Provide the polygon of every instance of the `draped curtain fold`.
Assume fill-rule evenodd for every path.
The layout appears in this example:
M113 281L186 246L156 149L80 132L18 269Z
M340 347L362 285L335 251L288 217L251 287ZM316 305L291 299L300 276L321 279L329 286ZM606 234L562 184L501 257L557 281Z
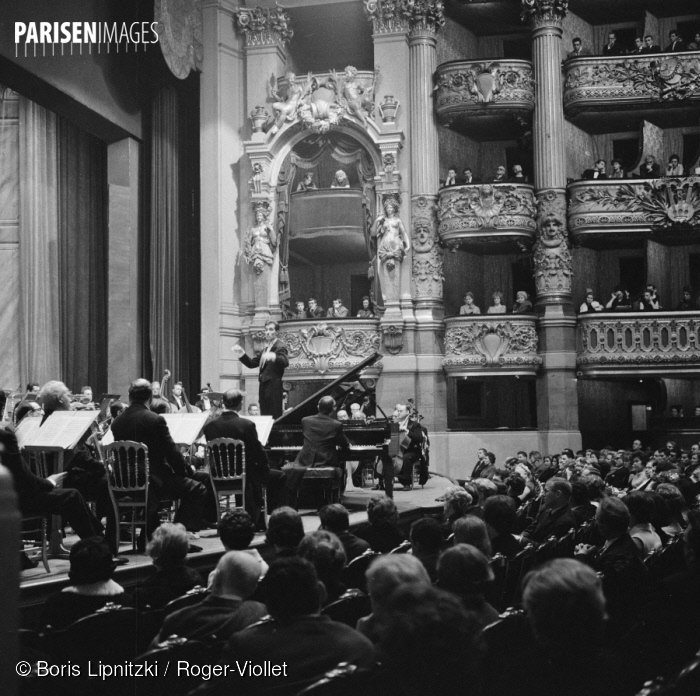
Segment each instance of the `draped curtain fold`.
M23 384L30 380L41 382L62 377L59 302L59 276L57 130L57 116L51 112L21 96L19 118L20 125L19 166L20 213L19 218L20 279L21 339L20 373Z
M103 143L62 118L58 118L58 182L59 240L61 355L63 380L76 392L83 385L91 385L96 392L107 391L107 283L108 273L105 204L106 198L106 149Z

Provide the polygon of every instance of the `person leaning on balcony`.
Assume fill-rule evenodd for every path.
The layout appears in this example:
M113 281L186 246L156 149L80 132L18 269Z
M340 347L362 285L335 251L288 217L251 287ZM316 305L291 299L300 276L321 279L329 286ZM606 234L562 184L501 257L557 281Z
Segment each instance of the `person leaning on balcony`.
M680 162L680 157L676 154L672 154L669 158L668 164L666 168L666 176L676 177L680 177L684 175L684 170L683 166Z
M681 52L687 50L685 43L682 38L678 33L677 30L674 29L669 32L669 45L665 48L665 52Z
M585 170L582 175L582 178L586 180L600 180L607 179L606 169L606 165L605 160L600 159L595 162L594 168L590 168Z
M639 178L649 179L654 178L660 178L660 165L655 160L654 156L650 155L646 155L644 163L640 167L639 174Z
M638 303L638 311L644 312L655 311L660 311L660 306L658 301L654 300L652 296L652 292L646 288L643 294Z
M675 311L693 311L695 308L692 298L692 288L688 286L684 286L682 291L683 293L683 298L677 306Z
M481 311L479 307L474 304L474 294L470 291L465 294L464 299L465 304L460 308L460 315L480 315Z
M454 186L457 185L457 179L456 170L454 167L450 167L447 172L447 176L443 184L444 187Z
M631 302L629 298L629 293L625 290L618 286L614 290L609 301L605 304L605 309L616 310L631 309Z
M509 182L516 183L528 183L528 178L524 175L522 165L518 164L515 164L512 169L512 175Z
M626 174L619 159L613 159L611 162L612 171L610 177L612 179L622 179L626 178Z
M693 41L688 44L687 49L695 51L700 50L700 32L696 32L695 36Z
M642 52L645 54L656 54L661 52L661 45L655 44L652 35L646 35L644 38L644 47Z
M616 56L623 55L625 52L622 46L617 42L617 38L615 32L610 32L608 38L608 42L604 47L602 53L603 56Z
M467 168L463 169L461 184L469 184L476 183L471 169Z
M644 41L641 37L636 37L634 41L635 41L635 45L633 49L628 52L631 55L641 55L645 53L644 46Z
M496 175L493 180L493 183L507 183L506 167L502 165L497 167Z
M532 304L529 299L529 294L524 291L518 291L516 295L516 301L512 309L512 314L527 313L531 313L533 308Z
M573 58L590 55L590 50L583 48L581 38L575 36L572 41L573 50L567 53L567 58Z
M586 294L585 301L580 305L579 312L580 314L598 312L603 311L603 306L598 302L594 298L593 292L590 288L586 290Z
M499 291L497 291L492 294L493 305L487 308L487 314L505 314L507 310L505 305L503 303L503 294Z

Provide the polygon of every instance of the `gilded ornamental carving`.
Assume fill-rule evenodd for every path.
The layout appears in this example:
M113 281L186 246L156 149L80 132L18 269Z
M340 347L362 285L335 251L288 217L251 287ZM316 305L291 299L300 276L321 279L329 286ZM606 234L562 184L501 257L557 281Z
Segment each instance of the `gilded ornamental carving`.
M293 35L293 31L290 26L291 22L291 15L281 7L271 8L258 7L251 9L240 9L236 12L237 26L244 34L247 47L279 44L283 45L289 42Z
M521 19L524 21L529 21L534 27L553 24L560 26L568 11L568 0L522 0L521 11Z
M435 197L419 196L412 203L413 228L412 233L413 248L412 267L412 295L414 299L443 299L443 284L444 280L442 251L439 244L440 240L437 229Z
M534 273L538 299L546 298L559 299L563 296L570 296L573 265L566 226L566 200L564 190L554 189L539 190L537 195L538 215L538 233L533 256Z
M634 313L603 315L583 315L578 318L578 335L579 339L577 365L584 372L590 374L602 373L613 374L617 373L644 372L667 374L692 370L696 371L700 365L700 315L693 312L655 312L642 315Z
M542 363L542 358L537 355L538 340L536 330L536 321L534 317L516 317L462 316L446 319L445 356L442 362L444 369L450 374L497 369L506 373L534 373Z
M440 0L365 0L365 9L369 19L373 24L373 30L375 34L400 32L409 29L413 32L423 32L434 33L445 24L444 13L444 2Z

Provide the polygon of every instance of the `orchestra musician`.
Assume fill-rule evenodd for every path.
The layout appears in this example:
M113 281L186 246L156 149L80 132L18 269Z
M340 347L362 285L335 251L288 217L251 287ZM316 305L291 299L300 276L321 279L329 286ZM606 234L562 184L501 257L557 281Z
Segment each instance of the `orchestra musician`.
M249 368L259 367L259 388L260 410L262 415L272 415L275 419L280 417L283 412L283 392L282 379L285 369L289 364L287 346L278 339L279 324L274 321L268 321L265 325L265 346L262 352L257 352L253 358L249 357L240 345L236 345L232 349L242 363Z
M172 399L176 408L174 412L178 412L181 409L185 408L186 405L183 393L183 387L182 382L177 382L172 389Z
M395 422L399 423L399 430L401 437L400 453L394 458L394 466L398 482L402 484L404 492L412 489L414 464L422 459L424 439L424 432L418 420L413 418L408 404L397 404L393 416Z

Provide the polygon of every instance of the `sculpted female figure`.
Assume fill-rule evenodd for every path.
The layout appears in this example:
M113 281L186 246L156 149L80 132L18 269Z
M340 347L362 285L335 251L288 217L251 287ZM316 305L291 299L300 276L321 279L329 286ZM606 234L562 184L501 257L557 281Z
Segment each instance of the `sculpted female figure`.
M258 207L255 212L255 226L249 230L246 240L245 249L245 259L248 264L252 265L256 274L262 273L265 265L271 266L274 259L274 254L277 244L277 233L269 222L268 215L262 207Z
M381 263L390 271L394 269L397 262L401 263L405 255L410 249L410 241L403 224L398 215L398 205L395 198L386 198L383 203L384 213L379 215L376 219L372 229L372 237L377 239L377 254Z
M285 120L292 121L296 116L298 107L308 88L308 85L300 85L297 81L295 73L290 71L285 74L287 80L286 93L284 97L277 91L272 91L273 96L279 100L271 104L276 117L275 122L270 131L274 135L284 124Z

